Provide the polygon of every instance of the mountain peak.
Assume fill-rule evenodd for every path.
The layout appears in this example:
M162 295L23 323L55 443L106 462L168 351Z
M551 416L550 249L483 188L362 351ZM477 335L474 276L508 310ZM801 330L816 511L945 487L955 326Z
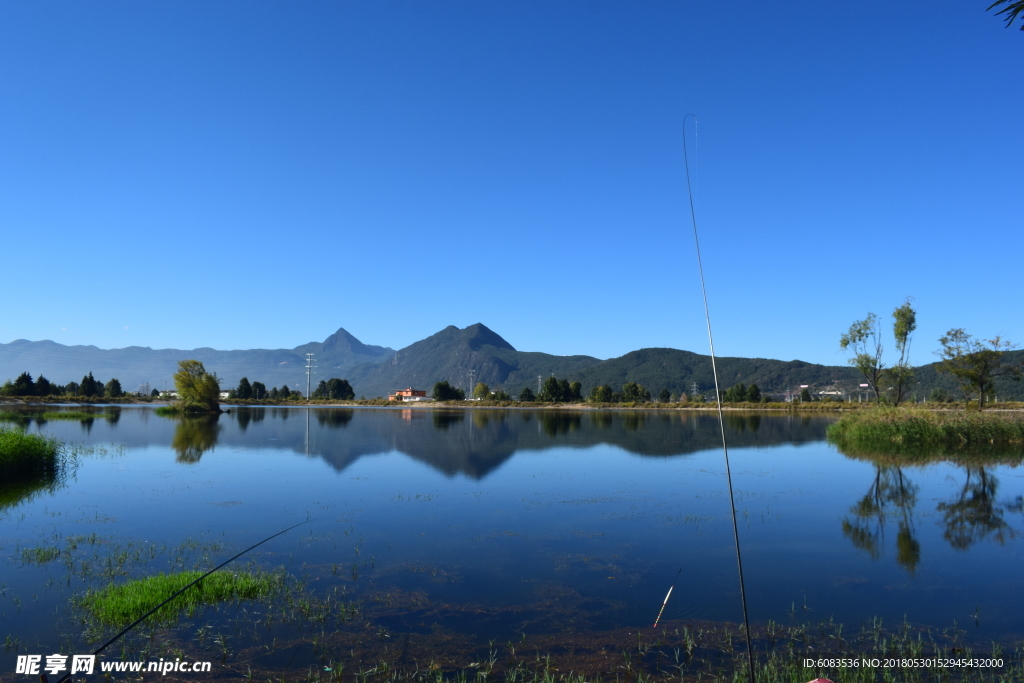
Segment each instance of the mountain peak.
M477 323L462 330L462 335L467 344L474 350L479 350L479 348L485 345L489 345L498 348L515 351L514 347L505 340L499 335L491 330L481 323Z

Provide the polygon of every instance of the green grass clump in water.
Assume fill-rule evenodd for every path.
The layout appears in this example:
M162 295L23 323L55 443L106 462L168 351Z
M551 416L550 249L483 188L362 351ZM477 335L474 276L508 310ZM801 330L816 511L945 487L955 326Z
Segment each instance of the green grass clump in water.
M58 466L61 444L57 440L33 434L27 434L19 430L7 429L0 429L0 470L9 480L24 479L55 472Z
M47 411L42 413L39 417L45 420L60 420L79 421L89 419L108 418L113 416L108 413L99 413L80 411Z
M81 600L81 604L100 622L112 625L125 625L132 622L203 574L198 571L188 571L169 575L162 574L117 585L112 584L99 591L90 591ZM174 620L182 610L191 616L200 605L236 600L264 599L278 593L284 584L284 574L216 572L183 593L152 615L151 619L166 622Z
M883 408L847 414L828 428L827 435L829 440L841 448L870 449L891 453L924 454L930 449L941 449L947 451L959 451L967 449L1021 449L1024 445L1024 417L1001 413L929 411L909 408Z

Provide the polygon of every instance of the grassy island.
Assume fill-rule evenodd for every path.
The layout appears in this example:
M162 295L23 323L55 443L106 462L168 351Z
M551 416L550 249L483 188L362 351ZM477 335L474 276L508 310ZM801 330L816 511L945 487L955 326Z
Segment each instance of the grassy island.
M948 452L962 452L970 450L1024 450L1024 415L1004 413L953 411L932 411L909 408L882 408L848 413L828 428L828 439L841 448L896 453L924 452L930 449Z

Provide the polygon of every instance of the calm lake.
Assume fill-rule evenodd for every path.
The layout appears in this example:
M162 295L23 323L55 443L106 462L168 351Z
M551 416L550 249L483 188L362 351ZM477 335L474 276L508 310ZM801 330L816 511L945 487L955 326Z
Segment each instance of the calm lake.
M2 423L59 438L75 447L75 472L53 489L0 496L0 634L0 678L12 681L17 654L88 653L121 628L91 625L75 599L106 584L193 567L208 568L280 530L308 519L308 523L270 541L228 567L283 571L291 582L287 599L203 608L173 624L147 627L130 641L137 652L172 651L216 662L213 676L291 677L288 672L368 668L385 659L444 669L471 667L520 643L533 656L551 652L580 668L650 629L670 585L676 584L659 628L674 630L742 621L718 419L710 413L495 410L236 408L218 418L180 421L156 416L150 407L97 407L105 416L90 420L40 419L42 409ZM751 622L756 625L836 622L853 631L877 617L894 626L905 620L916 629L962 629L966 641L1010 643L1024 639L1023 515L1024 473L1018 456L997 462L905 464L845 456L823 440L832 415L726 415Z

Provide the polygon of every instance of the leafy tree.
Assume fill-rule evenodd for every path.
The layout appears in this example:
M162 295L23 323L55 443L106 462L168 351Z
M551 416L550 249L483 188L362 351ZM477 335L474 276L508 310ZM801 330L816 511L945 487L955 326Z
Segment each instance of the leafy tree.
M246 376L239 381L238 387L235 390L235 394L238 399L249 399L253 398L253 391L252 386Z
M123 392L119 379L113 378L106 383L104 392L107 397L116 398L123 396Z
M511 397L508 393L503 390L499 389L492 394L492 400L499 401L510 401Z
M520 393L518 399L521 402L531 402L535 401L535 395L529 387L525 387Z
M751 384L746 391L746 400L749 402L762 402L762 397L761 392L759 388L756 384Z
M916 312L910 305L912 298L908 297L904 304L894 310L893 315L894 320L893 331L896 347L900 354L897 364L885 372L886 379L893 384L895 392L893 396L894 405L898 406L913 378L914 372L909 364L910 356L910 346L912 335L916 328Z
M1005 21L1008 29L1020 14L1024 11L1024 0L995 0L986 10L991 10L1000 5L1007 5L995 14L997 15L1006 14ZM1024 31L1024 22L1019 29Z
M594 403L607 403L613 401L613 392L610 386L606 385L602 385L600 386L595 386L591 391L588 397L588 401Z
M461 388L453 387L446 381L436 382L433 388L432 397L438 401L445 401L464 400L465 394Z
M253 398L257 399L257 400L262 398L264 399L268 397L268 392L265 386L262 382L252 382Z
M812 398L808 389L804 387L800 394L800 400L803 402L811 402Z
M355 396L353 388L347 379L332 378L327 381L327 397L331 399L344 400L353 400Z
M271 389L269 396L272 400L275 400L279 398L280 394L280 393L277 387L276 386Z
M667 388L663 388L659 393L658 398L659 403L666 403L670 402L671 398L671 394Z
M562 391L558 379L551 375L545 380L540 393L537 398L538 401L547 402L558 402L562 400Z
M865 377L875 395L876 402L880 402L881 398L878 388L884 367L881 361L883 349L881 341L880 323L876 315L869 312L865 319L853 323L846 334L842 335L840 342L840 348L844 350L850 350L856 355L848 362L853 366Z
M726 391L723 396L723 402L728 402L732 403L739 402L744 402L748 400L747 395L747 388L745 384L741 383L736 385L735 385Z
M573 382L569 384L569 394L568 401L578 402L582 401L582 397L581 393L582 387L581 383L577 381L573 381Z
M626 402L643 402L651 400L650 393L644 386L634 382L627 382L623 385L622 396L622 400Z
M183 360L178 362L179 369L173 377L181 406L185 412L219 412L219 397L220 391L219 380L215 374L207 373L202 363L196 360Z
M35 394L36 388L35 383L31 375L27 372L23 372L15 381L13 385L12 395L19 396L31 396Z
M72 381L65 385L65 395L70 396L75 396L79 395L80 389L80 385Z
M287 385L283 385L279 392L279 398L283 400L287 400L291 398L293 393L291 389Z
M938 340L942 344L942 348L938 353L943 360L936 370L951 374L956 378L965 396L965 403L970 400L972 394L977 393L979 397L979 409L983 409L986 395L991 393L994 387L994 380L998 377L1007 377L1018 382L1024 374L1023 360L1006 365L1005 352L1014 349L1016 345L997 336L989 340L976 340L962 328L953 328Z
M49 382L44 376L40 375L36 381L36 394L40 396L50 396L58 393L59 387Z
M313 390L312 395L313 398L328 398L328 391L327 382L321 379L316 389Z
M150 394L151 397L159 397L160 393L158 388L153 388Z
M488 385L482 382L476 384L473 390L473 397L477 399L484 400L490 399L490 389Z
M91 372L86 376L85 376L79 386L78 395L85 397L95 396L98 394L97 387L97 383Z

